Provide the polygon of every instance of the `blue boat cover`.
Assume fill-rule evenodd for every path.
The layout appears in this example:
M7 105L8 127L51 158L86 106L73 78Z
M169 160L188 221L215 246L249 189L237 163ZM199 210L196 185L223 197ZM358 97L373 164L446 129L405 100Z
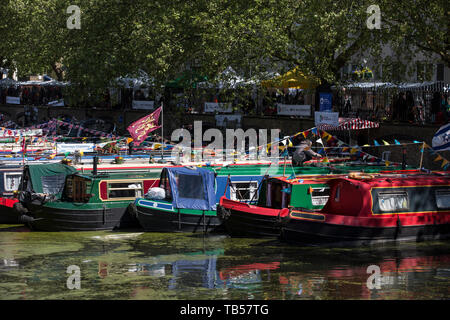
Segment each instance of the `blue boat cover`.
M170 186L173 203L174 208L181 208L203 210L216 210L215 183L215 173L209 170L197 167L188 168L186 167L175 167L171 168L164 168L161 174L161 178L166 177L169 179Z

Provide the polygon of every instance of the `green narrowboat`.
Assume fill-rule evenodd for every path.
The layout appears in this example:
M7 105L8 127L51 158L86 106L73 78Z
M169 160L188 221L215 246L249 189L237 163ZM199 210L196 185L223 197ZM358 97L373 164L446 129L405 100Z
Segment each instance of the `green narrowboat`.
M184 231L187 232L202 232L219 231L221 223L216 214L215 175L212 171L206 169L195 167L173 167L171 168L164 168L162 172L159 185L163 193L157 197L159 199L143 198L137 199L132 207L139 222L145 231L168 232Z
M21 216L20 221L24 222L33 229L49 231L76 231L109 230L117 228L126 228L139 227L138 223L129 213L128 207L135 199L144 195L146 191L159 181L159 174L154 172L146 173L142 172L136 173L131 172L121 173L99 173L81 174L72 167L61 164L49 164L51 165L26 166L24 170L23 179L19 193L20 206L18 210Z

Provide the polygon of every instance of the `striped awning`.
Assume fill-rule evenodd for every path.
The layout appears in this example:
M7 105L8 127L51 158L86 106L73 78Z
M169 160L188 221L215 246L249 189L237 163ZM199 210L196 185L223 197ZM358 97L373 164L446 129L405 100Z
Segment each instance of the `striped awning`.
M326 131L331 131L336 130L334 131L347 130L359 130L364 129L377 128L379 127L379 123L361 119L357 118L339 118L339 125L335 126L327 124L322 124L317 126L318 129Z

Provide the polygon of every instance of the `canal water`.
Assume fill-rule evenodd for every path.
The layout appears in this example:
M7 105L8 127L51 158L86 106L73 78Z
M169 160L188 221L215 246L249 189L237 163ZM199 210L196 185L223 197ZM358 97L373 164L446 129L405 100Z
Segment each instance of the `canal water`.
M326 248L294 246L268 239L232 238L225 235L199 235L176 233L112 232L33 232L22 226L0 225L0 300L66 299L107 299L134 300L138 299L189 300L219 299L248 300L273 300L396 299L450 299L450 242L405 243L357 248Z

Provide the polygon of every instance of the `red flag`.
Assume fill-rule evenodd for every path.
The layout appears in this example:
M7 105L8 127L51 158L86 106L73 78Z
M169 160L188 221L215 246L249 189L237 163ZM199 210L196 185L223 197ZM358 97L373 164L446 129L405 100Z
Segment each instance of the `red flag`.
M26 138L23 138L22 143L22 150L21 150L24 155L26 152L27 147Z
M139 145L147 138L148 134L162 126L158 126L159 117L162 109L162 107L160 107L151 114L140 119L132 123L127 129L130 133L133 139L135 147Z

